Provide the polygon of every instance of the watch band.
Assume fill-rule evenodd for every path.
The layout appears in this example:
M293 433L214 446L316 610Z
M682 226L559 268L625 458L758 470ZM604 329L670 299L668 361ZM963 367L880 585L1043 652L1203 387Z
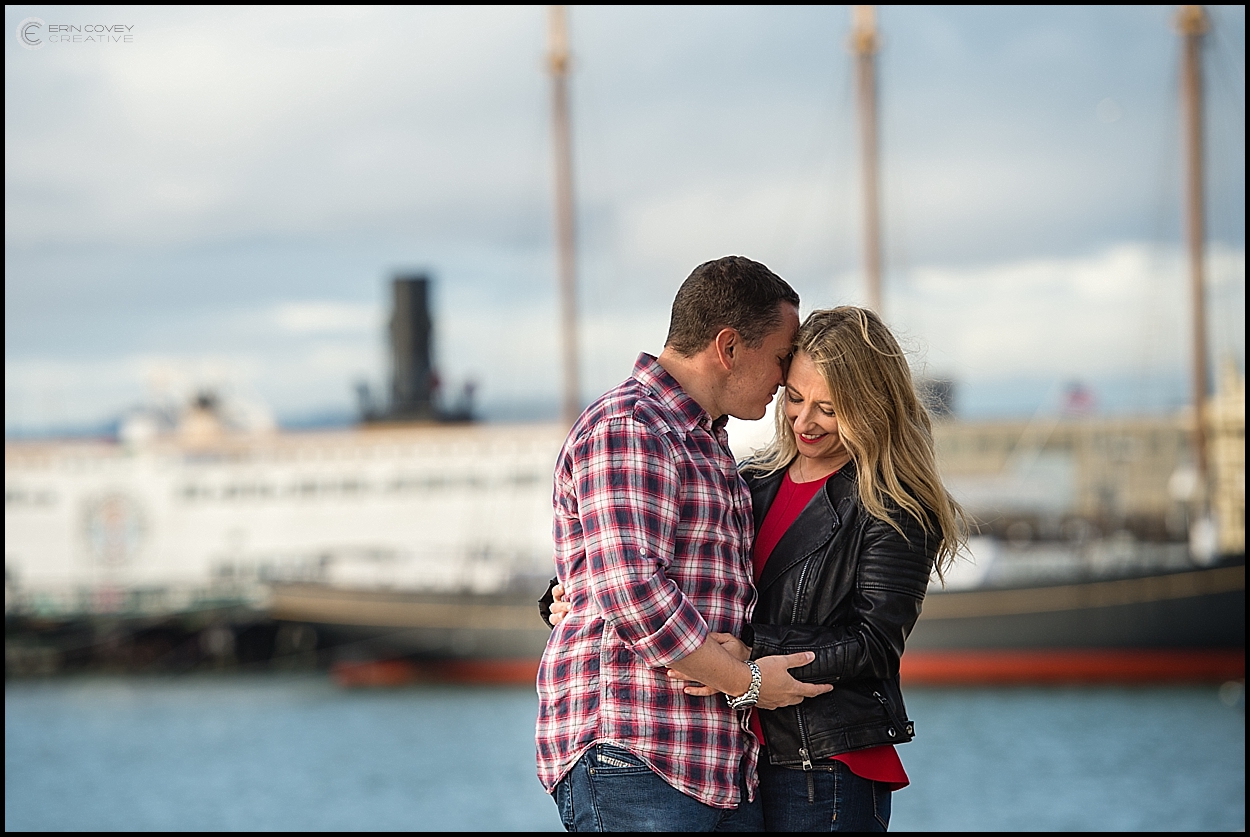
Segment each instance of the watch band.
M749 688L743 695L735 697L726 695L726 699L730 707L736 710L741 710L753 707L757 704L762 682L762 674L758 665L753 661L746 661L751 673L751 679Z

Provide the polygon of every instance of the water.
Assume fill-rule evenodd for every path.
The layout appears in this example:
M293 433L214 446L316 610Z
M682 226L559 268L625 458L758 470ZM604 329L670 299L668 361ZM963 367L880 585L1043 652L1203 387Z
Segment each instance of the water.
M340 691L321 676L258 676L160 678L91 678L5 683L5 830L561 830L554 806L534 778L532 733L536 701L530 689L420 686L392 691ZM1245 830L1244 703L1210 688L1140 689L911 689L907 697L919 738L900 749L913 786L895 795L894 830Z
M536 700L528 689L413 688L392 691L344 692L323 678L258 676L230 678L193 677L165 680L115 679L5 684L5 827L15 830L561 830L555 808L534 775L533 734Z
M913 785L895 795L892 830L1245 831L1244 704L1228 706L1215 687L1204 688L1130 689L1097 688L910 690L905 694L910 716L917 721L917 739L899 749Z

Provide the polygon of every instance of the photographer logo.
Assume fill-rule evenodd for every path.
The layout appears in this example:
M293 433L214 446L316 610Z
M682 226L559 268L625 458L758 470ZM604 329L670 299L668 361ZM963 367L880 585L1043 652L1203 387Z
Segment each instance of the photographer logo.
M45 46L45 42L47 28L45 22L38 18L30 17L21 21L16 30L16 36L19 43L24 47L31 50L39 49Z

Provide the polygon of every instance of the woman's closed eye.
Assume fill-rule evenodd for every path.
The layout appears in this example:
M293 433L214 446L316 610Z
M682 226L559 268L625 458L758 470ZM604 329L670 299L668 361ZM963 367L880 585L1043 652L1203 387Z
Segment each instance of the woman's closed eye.
M792 390L787 393L787 400L791 403L797 405L804 403L804 399ZM818 408L824 416L832 418L836 417L836 413L833 409L817 404Z

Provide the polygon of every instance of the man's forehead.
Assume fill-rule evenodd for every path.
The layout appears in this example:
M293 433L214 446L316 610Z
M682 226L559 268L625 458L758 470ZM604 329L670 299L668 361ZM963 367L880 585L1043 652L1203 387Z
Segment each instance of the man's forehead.
M784 309L781 323L774 335L779 341L787 343L792 342L800 326L799 318L797 309L792 305L788 303L784 303Z

